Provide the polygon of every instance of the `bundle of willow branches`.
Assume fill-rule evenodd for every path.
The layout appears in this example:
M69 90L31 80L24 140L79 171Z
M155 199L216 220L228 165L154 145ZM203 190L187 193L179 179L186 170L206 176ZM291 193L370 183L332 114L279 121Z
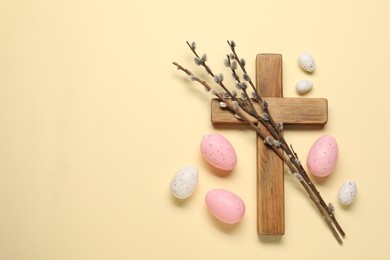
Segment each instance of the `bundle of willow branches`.
M210 84L176 62L172 62L177 68L189 76L190 79L199 83L203 86L206 91L217 97L220 101L220 106L231 111L235 117L246 123L262 138L269 148L273 150L279 158L281 158L288 168L290 173L293 174L303 187L318 210L335 237L340 244L343 243L342 239L345 235L344 231L338 223L334 215L334 206L330 203L327 205L306 172L293 148L287 144L282 134L283 124L274 121L269 109L267 101L264 100L255 86L247 72L245 60L240 58L236 51L236 45L234 41L227 41L231 51L223 63L231 72L235 81L235 87L237 90L231 90L225 85L223 74L215 74L206 62L207 58L207 54L199 55L196 49L196 44L187 42L188 46L194 55L194 60L197 65L203 67L207 73L219 87L220 91L217 90ZM259 103L264 113L258 113L254 106L255 102ZM248 114L256 119L258 123L253 123L247 115ZM262 124L270 134L266 133L259 125Z

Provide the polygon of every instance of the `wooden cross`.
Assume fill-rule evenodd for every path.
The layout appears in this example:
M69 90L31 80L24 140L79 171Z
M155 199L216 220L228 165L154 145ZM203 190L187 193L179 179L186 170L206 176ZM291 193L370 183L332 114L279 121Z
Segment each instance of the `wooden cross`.
M279 54L258 54L256 58L256 86L264 100L268 102L270 112L275 122L281 122L285 125L325 125L327 122L327 100L319 98L283 98L282 77L282 56ZM261 138L257 136L257 231L259 235L283 235L285 231L284 210L284 172L283 161L270 149L266 146ZM214 125L239 125L245 123L233 117L230 111L220 108L218 99L213 99L211 103L211 120ZM257 104L257 111L262 114L261 107Z

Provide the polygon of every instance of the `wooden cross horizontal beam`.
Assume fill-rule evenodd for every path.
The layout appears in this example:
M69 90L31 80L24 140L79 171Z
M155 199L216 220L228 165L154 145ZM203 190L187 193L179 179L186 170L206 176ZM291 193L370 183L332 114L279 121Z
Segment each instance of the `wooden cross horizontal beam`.
M326 99L320 98L288 98L264 97L263 99L267 101L274 120L277 122L283 122L284 125L325 125L328 119L327 115L328 103ZM211 120L214 125L242 125L247 123L234 117L230 111L220 107L218 98L211 101L211 111L214 111L211 115ZM254 106L259 114L263 113L259 103L254 102ZM255 118L247 114L246 115L254 122L258 122Z

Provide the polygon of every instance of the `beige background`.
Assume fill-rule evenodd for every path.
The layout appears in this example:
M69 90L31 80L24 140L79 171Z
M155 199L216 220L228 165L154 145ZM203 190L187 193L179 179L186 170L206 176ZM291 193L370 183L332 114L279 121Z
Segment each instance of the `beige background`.
M219 1L200 0L196 1L102 1L0 0L0 259L310 259L385 259L390 256L388 243L390 208L388 200L389 173L388 134L390 46L390 1ZM340 247L302 189L292 177L286 175L286 234L281 238L259 238L256 233L255 134L243 128L216 129L210 124L209 97L198 85L189 82L170 64L174 60L198 72L184 41L197 41L200 53L207 52L210 63L218 72L223 70L222 60L229 51L225 40L235 39L239 54L247 59L248 68L253 76L255 54L263 52L282 53L284 61L284 96L297 96L293 85L300 79L311 79L315 87L306 97L323 97L329 100L329 122L324 129L288 129L285 136L304 161L311 144L323 134L331 134L338 140L340 151L339 162L333 175L324 181L314 180L325 199L334 203L338 219L347 233L344 245ZM226 178L217 177L200 157L199 146L202 135L216 131L225 135L235 147L239 158L237 169ZM221 225L210 216L204 204L204 195L211 188L231 189L242 197L248 207L242 223L232 227ZM200 171L199 185L193 197L182 203L175 201L169 193L169 183L176 170L189 163L197 165ZM344 208L336 201L339 184L348 179L355 179L359 189L356 203L349 208ZM317 70L313 75L306 74L296 65L300 51L308 51L316 58Z

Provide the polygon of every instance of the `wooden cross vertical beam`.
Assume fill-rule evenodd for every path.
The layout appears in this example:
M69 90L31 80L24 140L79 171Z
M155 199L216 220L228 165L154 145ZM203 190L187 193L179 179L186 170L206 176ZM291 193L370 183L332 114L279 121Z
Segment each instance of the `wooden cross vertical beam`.
M258 234L279 235L283 235L285 231L284 206L284 172L283 161L270 149L264 143L263 139L257 136L257 166L257 223ZM256 60L256 87L262 97L283 97L282 80L282 55L270 55L258 54ZM268 132L263 125L258 125L264 132Z
M259 54L256 59L256 81L257 87L264 100L268 102L270 111L275 122L283 122L284 125L317 125L324 126L327 122L327 100L319 98L284 98L282 91L282 56L279 54ZM259 235L283 235L285 230L284 213L284 197L283 164L281 160L266 146L261 138L257 137L257 209L258 214L257 219L257 230ZM218 99L213 99L211 103L211 120L214 125L240 125L244 123L243 121L236 119L230 111L220 108ZM255 107L259 114L263 113L259 104L255 103ZM249 116L256 123L256 119Z

